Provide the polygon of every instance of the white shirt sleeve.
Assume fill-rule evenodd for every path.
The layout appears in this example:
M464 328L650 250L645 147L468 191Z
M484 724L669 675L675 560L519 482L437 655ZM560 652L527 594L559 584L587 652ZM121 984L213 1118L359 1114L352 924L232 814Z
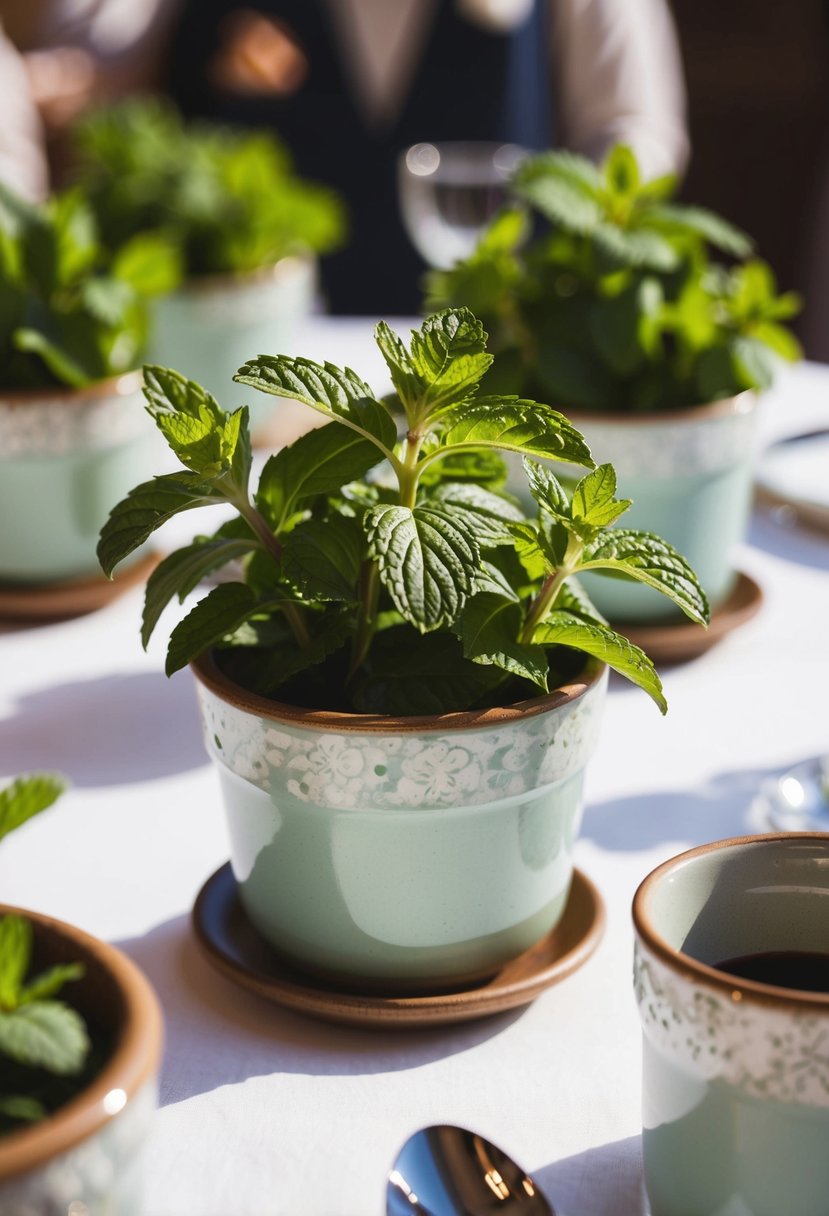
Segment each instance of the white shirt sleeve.
M22 196L33 201L39 201L46 197L49 177L44 142L44 135L39 115L32 99L24 64L18 52L0 27L0 140L0 181Z
M556 143L598 161L613 144L621 142L632 146L645 178L684 171L689 155L683 70L676 33L667 0L553 0L553 42L558 98Z

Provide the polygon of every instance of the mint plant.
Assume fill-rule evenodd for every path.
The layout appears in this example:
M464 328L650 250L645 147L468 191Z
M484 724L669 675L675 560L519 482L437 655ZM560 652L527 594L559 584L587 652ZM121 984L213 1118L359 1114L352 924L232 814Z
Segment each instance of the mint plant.
M147 298L175 287L180 271L177 255L165 239L151 234L137 235L110 254L101 245L92 212L77 190L57 194L41 207L28 204L0 183L0 389L28 389L60 385L79 387L139 366L148 332Z
M251 691L309 707L398 715L427 714L507 703L544 692L591 654L632 679L666 709L659 678L646 654L608 627L578 584L585 569L638 580L668 595L694 622L707 623L708 605L694 573L679 554L655 535L614 527L630 503L617 497L613 467L595 467L582 435L551 406L512 395L483 395L478 387L492 364L481 322L465 308L433 314L405 343L382 321L374 332L396 392L381 401L355 372L297 357L263 355L249 361L234 378L267 393L302 402L331 420L267 459L254 495L249 490L251 455L246 407L229 414L201 386L166 368L145 367L147 408L184 468L138 486L114 508L101 534L97 555L107 575L157 528L177 513L220 502L232 506L232 520L167 557L147 581L142 634L145 647L165 607L177 596L182 602L208 573L238 562L239 581L221 581L171 631L166 670L172 673L212 646L224 672ZM507 486L503 453L520 453L537 514L529 519ZM549 464L550 459L589 469L569 495Z
M547 152L523 161L511 185L515 202L494 219L471 256L448 271L433 272L427 280L428 306L466 305L484 320L499 358L494 392L504 381L523 394L544 396L560 407L628 411L693 407L747 389L764 389L772 383L778 359L798 359L801 349L785 323L799 311L800 302L792 292L778 296L771 268L753 255L751 239L711 211L674 202L677 180L670 176L644 183L631 150L617 145L599 168L584 158L563 152Z
M83 967L75 963L55 965L37 975L30 976L33 947L32 923L15 913L0 917L0 1094L0 1132L41 1119L75 1092L90 1053L90 1041L84 1019L64 1001L55 998L65 984L82 977ZM64 781L47 773L19 778L0 792L0 839L54 803L65 789Z
M208 123L185 122L169 101L143 96L87 114L73 132L79 162L74 176L90 201L106 244L113 250L140 233L159 232L177 248L187 277L211 274L244 273L268 266L287 254L302 252L327 253L344 239L343 207L331 190L300 179L293 173L287 152L272 133L244 131Z

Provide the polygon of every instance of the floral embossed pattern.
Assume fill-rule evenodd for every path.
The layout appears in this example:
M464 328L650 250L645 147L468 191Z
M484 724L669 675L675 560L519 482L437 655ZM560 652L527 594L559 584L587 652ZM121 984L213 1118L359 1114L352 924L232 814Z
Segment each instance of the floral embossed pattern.
M12 404L0 399L0 451L5 459L22 456L49 456L64 455L77 450L106 449L128 442L151 429L142 407L143 400L138 382L131 377L129 382L123 381L108 394L102 394L94 388L85 398L81 389L72 400L67 400L67 394L44 395L24 404Z
M805 1009L800 1012L742 999L734 1000L712 988L699 985L675 973L637 942L634 968L635 992L645 1035L678 1066L705 1080L721 1079L735 1085L748 1095L818 1108L829 1109L829 1018Z
M756 430L756 399L748 393L733 399L733 411L723 413L701 410L698 417L679 417L674 420L600 421L584 418L579 420L579 425L595 457L600 460L611 457L622 485L625 477L645 476L665 478L715 472L740 463L752 452Z
M207 745L212 755L234 773L261 788L329 808L442 807L488 803L523 794L567 778L582 769L595 746L607 673L577 701L526 719L484 727L420 733L352 733L318 729L267 720L228 704L199 683L198 688Z

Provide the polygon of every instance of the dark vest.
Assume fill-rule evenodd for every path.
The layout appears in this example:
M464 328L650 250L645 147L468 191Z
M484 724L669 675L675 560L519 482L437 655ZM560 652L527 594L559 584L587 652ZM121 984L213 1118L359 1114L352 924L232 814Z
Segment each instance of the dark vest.
M299 175L331 185L345 197L351 227L347 247L321 262L323 290L331 312L383 316L413 314L420 310L424 263L411 245L400 220L397 193L397 158L400 150L420 141L495 139L538 149L552 145L552 97L547 0L536 0L530 15L518 28L505 34L489 32L459 15L452 0L440 0L409 93L394 123L378 132L367 127L346 76L324 0L258 0L251 6L289 26L311 65L303 85L290 98L251 98L223 95L210 84L204 69L218 49L221 21L237 6L226 0L188 0L175 33L167 89L186 115L275 130L291 151Z

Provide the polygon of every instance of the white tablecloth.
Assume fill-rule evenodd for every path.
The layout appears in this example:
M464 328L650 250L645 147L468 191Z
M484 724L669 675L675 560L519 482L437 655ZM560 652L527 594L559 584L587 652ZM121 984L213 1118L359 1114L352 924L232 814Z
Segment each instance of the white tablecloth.
M456 1121L505 1146L534 1176L563 1216L640 1216L640 1033L631 988L632 935L629 910L634 887L655 864L691 845L753 830L752 798L764 777L829 747L827 624L829 617L829 537L785 527L757 514L737 561L766 591L762 612L698 660L663 672L670 709L664 720L644 693L613 679L599 747L590 765L577 863L599 886L609 915L604 941L587 965L522 1010L452 1028L390 1033L342 1028L302 1018L233 987L204 962L188 926L191 904L204 879L226 860L228 849L217 780L202 749L191 675L163 676L164 628L145 655L138 642L141 596L136 591L91 616L63 623L0 632L0 778L45 767L67 773L74 784L64 801L0 846L0 899L61 917L120 945L145 971L161 996L168 1031L159 1110L149 1164L146 1216L379 1216L384 1210L385 1175L401 1143L416 1127ZM766 404L765 437L829 424L829 369L806 365L785 373ZM352 365L380 390L386 380L366 322L317 321L304 337L300 352Z

